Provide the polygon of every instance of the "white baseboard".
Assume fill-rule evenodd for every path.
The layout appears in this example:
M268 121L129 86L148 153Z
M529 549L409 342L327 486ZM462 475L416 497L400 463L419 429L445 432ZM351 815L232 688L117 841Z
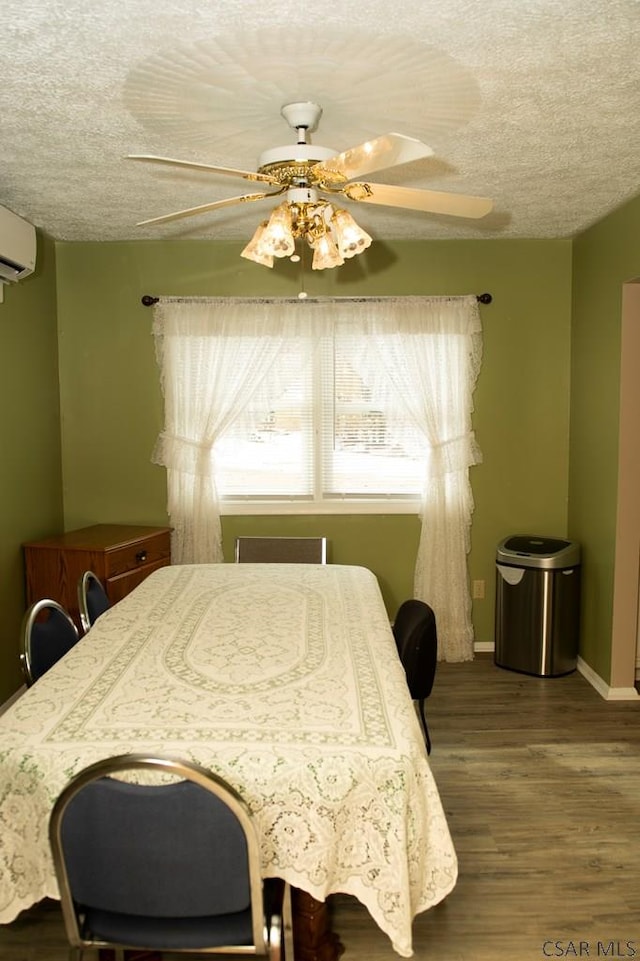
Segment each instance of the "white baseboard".
M640 695L635 687L611 687L579 656L577 662L577 670L594 688L605 700L614 701L631 701L639 699ZM474 641L474 653L493 653L496 645L491 641Z
M637 700L640 696L635 687L611 687L580 657L578 657L577 668L579 672L594 688L605 700L616 701L628 701Z
M493 641L474 641L474 653L486 653L488 652L493 653L495 649L495 645Z

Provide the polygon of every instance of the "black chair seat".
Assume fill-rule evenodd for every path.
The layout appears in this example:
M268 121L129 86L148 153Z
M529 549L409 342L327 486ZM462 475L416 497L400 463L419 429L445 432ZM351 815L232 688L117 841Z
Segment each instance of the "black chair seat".
M92 941L103 941L130 946L160 950L199 950L227 945L251 946L253 942L251 908L229 915L190 918L159 918L104 911L100 909L86 909L82 930L83 936Z

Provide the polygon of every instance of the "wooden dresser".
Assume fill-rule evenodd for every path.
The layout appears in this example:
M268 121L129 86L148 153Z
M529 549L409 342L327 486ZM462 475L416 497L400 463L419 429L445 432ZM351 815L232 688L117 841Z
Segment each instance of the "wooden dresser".
M67 609L80 627L77 593L78 580L87 569L93 571L101 581L112 603L120 600L155 570L171 563L170 548L171 528L104 524L92 526L23 545L24 551L27 605L46 597L56 600Z

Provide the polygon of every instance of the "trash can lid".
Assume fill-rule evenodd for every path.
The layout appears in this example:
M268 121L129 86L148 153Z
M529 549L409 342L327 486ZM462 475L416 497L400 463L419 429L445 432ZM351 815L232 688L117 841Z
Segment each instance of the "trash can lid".
M580 556L580 548L578 544L570 540L532 535L513 535L506 538L498 545L497 561L516 566L543 568L565 568L573 566L579 562Z

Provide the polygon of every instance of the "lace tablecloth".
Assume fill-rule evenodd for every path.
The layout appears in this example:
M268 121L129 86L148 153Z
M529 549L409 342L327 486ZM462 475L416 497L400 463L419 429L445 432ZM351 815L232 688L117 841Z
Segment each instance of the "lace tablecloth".
M72 652L59 662L0 717L0 921L6 922L43 897L58 897L48 843L48 817L56 796L74 773L96 759L133 751L175 753L218 772L238 789L251 807L260 835L264 875L282 877L321 901L334 892L350 893L364 903L399 955L410 957L412 917L442 900L456 884L456 856L375 576L365 568L334 565L219 564L165 567L152 574L135 591L104 614Z

